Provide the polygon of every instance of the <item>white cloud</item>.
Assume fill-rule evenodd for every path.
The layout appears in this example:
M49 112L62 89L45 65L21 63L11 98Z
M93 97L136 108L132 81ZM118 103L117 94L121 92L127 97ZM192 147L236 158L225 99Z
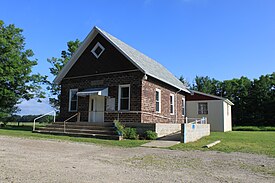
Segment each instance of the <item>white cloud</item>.
M53 110L54 110L50 105L48 101L50 100L47 98L43 99L40 100L42 100L41 104L40 102L37 102L37 99L33 99L28 101L25 100L21 103L17 105L21 110L16 114L23 115L29 115L27 114L33 115L44 114Z

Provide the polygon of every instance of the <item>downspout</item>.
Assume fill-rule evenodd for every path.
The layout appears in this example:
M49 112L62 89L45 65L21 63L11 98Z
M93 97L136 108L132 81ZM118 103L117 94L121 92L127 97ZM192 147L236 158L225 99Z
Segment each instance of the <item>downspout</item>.
M177 100L178 102L177 97L177 95L181 90L182 92L181 88L180 90L176 92L176 112L175 110L176 116L176 124L177 122L177 112L178 110L177 111L178 107L177 102L178 104Z

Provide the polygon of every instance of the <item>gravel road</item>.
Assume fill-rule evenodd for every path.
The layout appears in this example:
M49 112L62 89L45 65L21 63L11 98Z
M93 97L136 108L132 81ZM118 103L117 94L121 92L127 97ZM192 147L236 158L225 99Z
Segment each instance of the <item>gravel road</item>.
M275 182L275 158L271 158L266 156L241 153L225 153L210 151L205 152L199 151L180 151L151 148L122 148L101 146L92 144L59 141L55 140L38 140L0 136L0 183L13 182L26 182L30 183L45 182L60 182L64 183L69 182L77 183L86 182L258 182Z

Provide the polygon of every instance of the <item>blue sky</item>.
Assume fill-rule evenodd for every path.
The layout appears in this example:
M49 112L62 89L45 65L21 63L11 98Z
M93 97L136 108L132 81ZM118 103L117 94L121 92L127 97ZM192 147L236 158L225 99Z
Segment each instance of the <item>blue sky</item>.
M275 0L269 0L142 0L123 0L119 1L111 0L100 0L96 1L86 0L73 1L69 0L27 0L23 1L5 0L0 0L1 9L0 18L7 24L14 24L24 30L23 34L26 39L26 47L33 50L38 61L38 65L33 70L34 74L38 72L44 75L49 75L49 65L46 60L51 57L59 57L62 50L66 49L66 42L77 39L83 40L92 28L96 25L164 65L176 76L182 75L191 83L196 75L203 76L209 76L219 80L224 80L246 76L251 79L256 78L263 74L275 72ZM20 114L37 114L51 110L45 99L42 104L38 104L34 101L25 101L19 106L22 110Z

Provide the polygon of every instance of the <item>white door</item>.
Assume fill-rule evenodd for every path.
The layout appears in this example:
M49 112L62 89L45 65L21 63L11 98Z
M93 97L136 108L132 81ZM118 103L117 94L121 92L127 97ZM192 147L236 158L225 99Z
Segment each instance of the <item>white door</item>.
M89 105L89 114L88 121L91 122L104 122L104 110L105 100L104 96L100 96L96 95L94 96L90 96Z

